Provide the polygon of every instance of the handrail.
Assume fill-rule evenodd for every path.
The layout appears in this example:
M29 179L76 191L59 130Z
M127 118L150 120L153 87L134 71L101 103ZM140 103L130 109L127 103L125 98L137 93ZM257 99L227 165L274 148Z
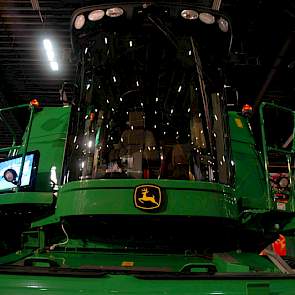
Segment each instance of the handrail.
M9 151L9 154L12 149L18 150L23 147L21 162L20 170L19 172L16 190L18 192L21 185L21 179L23 174L23 170L28 147L29 139L31 131L34 110L34 106L30 104L23 104L17 106L0 109L0 117L8 129L11 134L13 138L13 142L11 147L0 148L0 152L4 152ZM23 143L20 145L15 145L16 142L15 133L11 127L10 126L4 119L3 121L3 117L2 113L7 111L16 110L14 109L19 109L22 108L29 108L30 112L29 122L28 123L25 131L25 135L23 139Z
M260 121L260 125L262 140L263 154L265 178L266 183L267 195L267 207L270 211L272 202L271 197L270 184L268 172L268 158L267 151L266 138L265 134L264 121L263 110L266 104L268 104L269 103L262 102L259 108Z
M15 145L13 146L2 148L1 147L0 152L4 152L11 151L13 149L17 149L17 150L21 148L23 146L21 145Z
M23 170L25 159L27 152L28 144L31 130L33 117L34 110L34 106L33 105L29 105L30 109L30 116L28 124L26 129L25 134L26 135L23 141L23 143L24 149L22 153L22 157L20 169L17 185L17 190L18 192L21 185L21 181L23 172Z
M273 103L262 102L259 108L260 125L262 141L263 153L264 167L266 186L267 184L267 205L269 210L273 209L272 208L272 200L270 184L269 177L268 169L269 165L268 156L268 151L275 151L286 155L287 162L288 168L288 172L289 176L292 176L291 164L290 155L295 153L293 152L295 152L293 148L292 147L291 151L278 148L276 148L268 147L266 143L265 126L264 118L263 114L263 110L265 106L282 110L283 111L291 112L293 111L283 106L279 106ZM294 201L292 197L292 208L294 211ZM293 183L291 183L291 191L293 191ZM295 132L295 128L293 128L293 139ZM293 112L294 121L295 123L295 117Z
M286 150L278 148L267 147L267 150L270 151L281 153L288 154L292 154L295 152L292 150Z

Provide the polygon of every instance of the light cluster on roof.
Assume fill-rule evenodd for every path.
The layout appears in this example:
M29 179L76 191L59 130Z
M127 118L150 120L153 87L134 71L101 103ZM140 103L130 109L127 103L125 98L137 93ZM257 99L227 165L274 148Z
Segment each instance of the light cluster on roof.
M229 24L227 20L222 17L216 17L212 14L207 12L199 12L195 10L189 9L185 9L180 12L180 16L187 20L193 21L198 19L205 24L211 25L212 24L217 23L219 28L223 32L228 32L229 28ZM90 12L87 17L89 21L94 22L98 21L102 19L106 16L112 18L120 17L124 14L124 10L120 7L112 7L114 8L109 8L105 10L101 9L96 9ZM74 26L75 30L79 30L83 28L86 22L86 16L82 13L75 17ZM132 45L129 46L132 47Z

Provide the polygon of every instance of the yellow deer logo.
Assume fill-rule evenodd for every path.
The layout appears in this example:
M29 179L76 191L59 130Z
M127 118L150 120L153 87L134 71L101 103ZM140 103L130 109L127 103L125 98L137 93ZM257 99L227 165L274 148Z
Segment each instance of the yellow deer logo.
M157 205L158 207L160 203L156 202L155 197L154 195L150 196L147 196L148 192L149 194L148 188L143 188L141 191L142 197L137 199L142 203L146 202L150 202Z
M162 196L160 187L153 185L148 185L150 184L146 185L141 185L137 187L136 188L134 192L134 206L140 209L145 210L151 211L149 210L154 210L161 207L162 201Z

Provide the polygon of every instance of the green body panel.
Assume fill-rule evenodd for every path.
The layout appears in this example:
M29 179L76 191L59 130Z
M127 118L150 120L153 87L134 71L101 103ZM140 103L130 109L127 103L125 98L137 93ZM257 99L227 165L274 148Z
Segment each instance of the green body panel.
M213 255L213 261L216 267L219 272L250 272L254 271L265 272L279 272L270 261L264 257L256 255L258 253L248 253L240 252L242 253L233 252L228 253L218 253Z
M59 193L55 215L60 217L65 216L95 214L126 214L130 215L137 214L151 214L135 208L133 198L135 186L146 184L153 184L159 186L162 190L164 206L157 212L152 214L166 215L210 216L237 219L238 215L237 201L230 187L218 184L202 182L163 180L145 180L125 179L98 180L91 180L72 182L63 186Z
M38 150L40 152L40 156L38 168L38 175L35 190L38 191L51 191L50 180L50 173L51 167L55 166L56 168L57 179L59 180L61 176L68 130L71 107L45 107L34 114L28 145L28 151Z
M295 275L284 275L278 272L275 266L266 258L255 254L239 253L226 253L215 254L213 258L175 254L148 254L100 252L73 252L65 250L60 252L56 251L28 256L28 251L21 252L1 258L0 263L16 262L14 268L2 268L0 272L0 279L1 291L5 294L38 294L46 291L47 294L108 294L112 293L133 294L244 294L250 295L273 294L295 294ZM25 261L33 260L32 267L22 267ZM208 267L216 267L216 273L210 273ZM189 271L184 271L185 267L189 267ZM18 275L12 273L17 271Z
M46 205L46 204L50 205L52 202L52 193L48 192L19 192L15 193L8 193L0 194L0 206L3 205L11 205L30 204L42 204Z
M253 135L249 127L247 118L241 116L234 112L229 112L229 120L231 136L232 156L235 163L235 188L236 194L239 198L242 209L267 209L267 192L265 178L261 156L256 150Z
M177 254L137 254L132 252L132 251L124 253L108 252L88 252L88 253L68 251L67 250L63 252L51 252L44 254L37 254L31 257L45 258L57 262L61 267L68 268L68 267L78 269L89 269L97 267L102 268L118 268L126 271L126 267L122 267L122 263L126 262L134 264L132 266L128 266L127 269L132 270L137 270L141 269L146 270L155 270L165 272L179 272L186 264L193 264L201 266L208 264L214 266L214 264L209 260L205 258L181 255ZM205 272L208 270L204 267L201 272Z
M276 279L268 280L264 278L260 279L233 279L229 276L228 278L194 279L185 280L173 279L143 279L132 276L120 275L111 275L101 278L86 278L43 276L34 276L0 275L1 292L6 295L45 294L51 295L74 294L83 294L87 295L100 294L157 294L161 295L178 294L219 295L223 294L234 295L242 294L249 295L265 295L269 294L284 295L290 295L295 294L295 280L285 279L280 278Z
M37 264L42 261L45 270L49 267L49 262L53 262L57 264L59 269L65 269L69 268L76 269L92 269L121 270L171 272L182 272L183 268L187 266L193 266L189 272L193 273L197 272L208 273L208 266L216 267L217 273L233 273L258 272L259 274L266 273L279 273L278 269L268 259L263 256L259 256L255 253L238 253L234 252L222 253L215 253L212 257L208 256L196 255L192 253L186 255L177 253L137 253L131 250L123 252L117 251L100 250L84 252L82 251L70 250L66 246L63 250L57 251L37 252L33 253L32 249L23 250L0 258L0 265L15 263L15 265L23 265L25 261L36 259L32 266L37 266Z

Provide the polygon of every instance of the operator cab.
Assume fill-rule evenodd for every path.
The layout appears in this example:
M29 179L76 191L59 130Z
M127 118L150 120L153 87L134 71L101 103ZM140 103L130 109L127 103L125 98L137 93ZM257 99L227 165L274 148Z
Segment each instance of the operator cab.
M76 11L72 18L72 42L74 50L80 61L78 67L80 71L79 82L81 90L80 97L74 102L77 106L76 123L72 130L72 140L65 174L65 181L72 180L98 178L126 178L173 179L230 183L231 174L227 119L223 97L223 82L222 63L229 51L231 36L228 21L217 12L209 12L203 8L192 8L189 4L173 5L162 3L153 4L133 3L126 5L103 5L87 7Z

